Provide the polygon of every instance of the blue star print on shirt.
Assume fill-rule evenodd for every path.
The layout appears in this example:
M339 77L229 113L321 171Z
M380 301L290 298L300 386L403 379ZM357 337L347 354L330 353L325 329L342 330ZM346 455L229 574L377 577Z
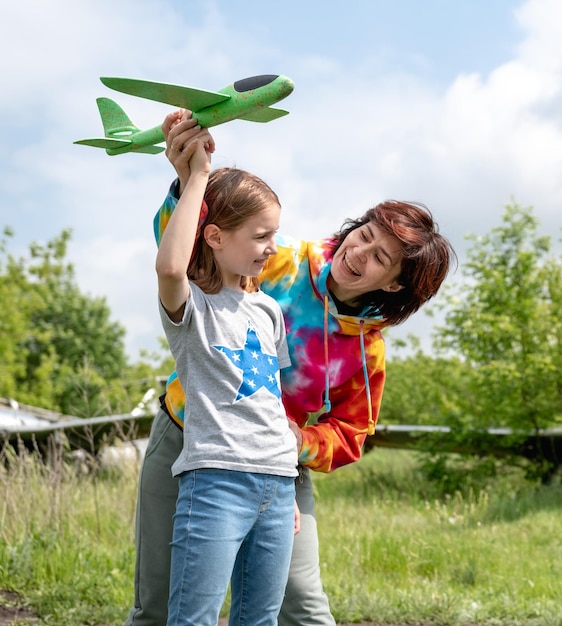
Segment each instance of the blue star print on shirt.
M277 356L267 354L263 352L262 347L251 320L248 320L246 339L243 349L234 350L225 346L216 345L212 346L225 355L238 369L242 370L242 380L235 401L251 396L263 386L279 399L281 395L276 375L278 371L278 360Z

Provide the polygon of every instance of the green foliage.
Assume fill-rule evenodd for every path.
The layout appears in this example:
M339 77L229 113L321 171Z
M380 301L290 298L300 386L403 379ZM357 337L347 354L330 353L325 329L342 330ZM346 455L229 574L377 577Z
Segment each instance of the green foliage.
M65 260L70 231L66 230L45 245L31 243L27 258L16 258L8 252L8 242L12 232L7 228L0 242L0 298L3 304L0 308L0 396L16 398L20 402L78 416L88 416L129 411L139 401L147 387L146 379L154 380L157 369L145 359L132 366L128 364L124 347L125 328L111 319L111 313L104 298L96 298L82 294L77 286L72 265ZM135 385L126 381L138 381Z
M461 419L461 399L466 395L468 383L472 372L458 357L435 357L425 354L418 348L416 352L405 357L389 360L386 367L387 373L381 409L381 423L388 424L433 425L445 425L450 423L452 419ZM415 345L416 341L413 337L411 342Z
M413 354L387 362L387 378L380 423L447 425L452 431L427 446L423 469L447 491L470 489L471 483L493 480L510 464L524 465L530 476L539 475L548 480L553 467L546 461L537 457L532 464L510 453L526 436L538 430L559 425L562 421L562 260L552 254L551 238L538 235L538 223L531 210L514 205L506 206L501 224L484 237L468 236L473 243L461 268L463 279L444 289L440 297L445 314L445 324L435 332L433 345L435 357L426 355L420 351L415 338L410 339ZM509 427L514 434L503 441L504 451L497 450L498 442L487 437L487 428ZM478 449L472 459L458 455L445 454L443 450ZM489 456L493 444L495 454L502 452L503 460Z
M453 350L473 371L463 406L463 424L478 427L507 426L517 430L531 431L551 426L562 420L562 261L550 255L551 238L537 235L538 224L530 209L523 209L516 205L506 206L502 225L483 238L471 237L474 244L468 253L468 259L463 268L466 281L449 295L445 327L440 330L437 346L444 350Z

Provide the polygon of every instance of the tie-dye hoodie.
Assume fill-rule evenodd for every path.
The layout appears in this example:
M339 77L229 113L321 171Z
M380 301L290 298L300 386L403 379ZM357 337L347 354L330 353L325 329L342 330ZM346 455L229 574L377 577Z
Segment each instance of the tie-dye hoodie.
M300 463L314 470L328 472L359 459L366 434L373 434L380 407L385 377L385 352L380 319L339 315L328 291L327 284L335 242L329 239L314 242L298 241L278 236L276 241L278 253L270 258L260 277L262 290L277 300L283 310L292 366L281 371L282 397L288 416L301 427L303 441L299 456ZM166 408L176 423L182 427L185 395L174 371L167 383ZM174 185L153 221L157 243L177 203Z

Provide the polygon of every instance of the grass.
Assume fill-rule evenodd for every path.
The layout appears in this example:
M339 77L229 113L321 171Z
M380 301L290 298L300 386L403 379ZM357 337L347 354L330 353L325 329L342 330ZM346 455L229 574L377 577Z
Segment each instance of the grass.
M38 461L36 454L8 455L7 466L0 470L0 588L21 593L41 617L42 623L60 626L101 623L123 624L127 605L131 602L134 562L134 511L136 494L137 466L125 465L122 473L110 472L85 473L59 459L48 465Z
M323 582L338 622L373 621L382 624L431 622L440 625L475 624L493 626L562 626L560 603L562 595L562 491L559 485L545 486L527 483L514 471L508 471L490 487L444 495L421 476L414 453L376 449L358 463L327 475L315 474ZM134 517L138 464L125 464L117 471L83 472L56 454L49 464L40 462L35 454L15 454L4 448L0 470L0 588L21 593L40 617L40 624L71 626L99 624L123 625L133 596L134 542Z
M559 599L562 593L562 521L560 514L562 495L559 485L547 487L528 484L514 472L509 472L491 487L474 493L437 494L416 472L415 454L377 450L354 467L342 468L332 476L315 476L324 584L337 620L418 623L562 626L562 613Z

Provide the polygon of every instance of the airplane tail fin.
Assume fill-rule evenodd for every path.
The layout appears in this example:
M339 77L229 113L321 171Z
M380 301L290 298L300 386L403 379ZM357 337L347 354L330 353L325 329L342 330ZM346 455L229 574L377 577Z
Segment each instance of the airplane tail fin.
M111 138L126 138L135 133L141 131L132 121L121 107L115 102L109 98L99 97L96 101L103 125L105 136Z
M165 148L154 144L164 142L164 137L160 126L143 132L135 125L122 108L115 102L108 98L101 97L96 99L104 130L104 137L91 138L79 140L73 143L83 145L105 149L110 156L127 152L136 152L152 154L157 154L165 150ZM140 140L143 135L144 141Z

